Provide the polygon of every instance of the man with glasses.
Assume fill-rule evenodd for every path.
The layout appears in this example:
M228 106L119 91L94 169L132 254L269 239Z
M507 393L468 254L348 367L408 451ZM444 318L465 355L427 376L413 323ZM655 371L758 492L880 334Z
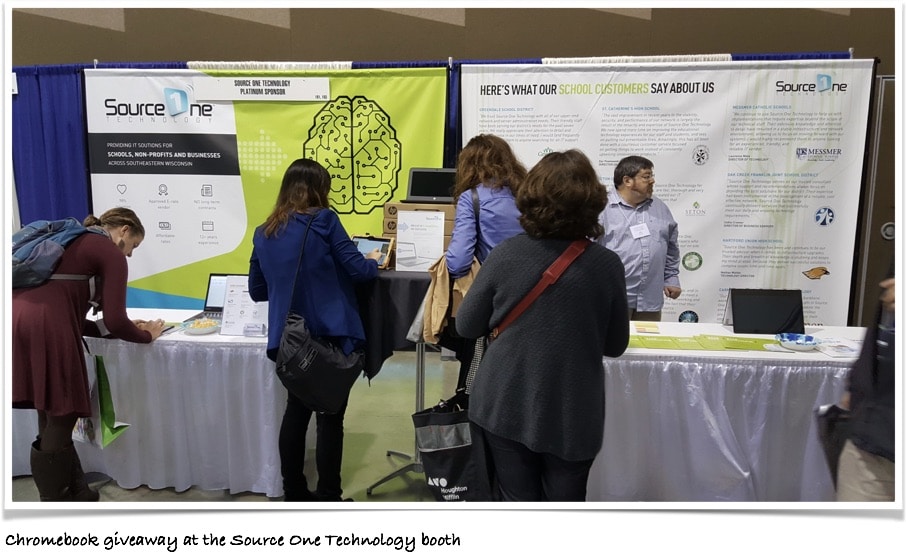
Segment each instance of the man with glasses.
M678 226L669 209L664 202L653 196L654 179L653 164L649 159L639 156L628 156L619 161L614 172L614 188L609 190L607 202L599 218L606 232L597 241L619 255L625 267L627 295L631 321L660 321L664 297L675 299L680 296L679 267Z

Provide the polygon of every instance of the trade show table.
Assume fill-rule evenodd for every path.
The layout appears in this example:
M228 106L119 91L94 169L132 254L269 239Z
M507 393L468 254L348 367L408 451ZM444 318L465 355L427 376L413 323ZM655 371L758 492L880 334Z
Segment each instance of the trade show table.
M232 492L252 491L275 497L282 494L277 436L286 402L286 394L265 354L267 338L212 335L188 335L179 329L149 344L138 344L112 339L86 338L89 350L89 376L94 381L92 354L103 355L118 420L131 425L123 434L103 449L81 442L75 444L85 470L105 473L126 489L144 485L153 488L172 487L180 492L194 486L204 489L228 489ZM37 429L36 412L29 410L13 410L13 474L18 475L30 473L28 449ZM193 315L196 311L129 309L129 317L147 319L161 318L176 322Z
M591 469L587 497L589 501L683 501L706 502L754 501L833 501L833 484L818 441L813 412L818 406L838 401L844 390L845 377L856 356L832 357L817 351L804 352L753 350L682 350L631 348L619 358L606 360L606 414L603 447ZM733 335L731 327L717 324L658 323L655 335L637 334L641 338L672 336L686 338L702 335L739 339L762 338L769 344L772 335ZM808 333L824 339L845 339L857 348L864 335L864 328L826 327L806 329ZM631 334L636 334L636 324L631 324Z
M817 442L812 412L817 406L839 399L852 358L832 358L819 352L783 353L761 351L659 350L631 347L623 357L605 360L607 409L603 447L592 469L588 490L588 501L824 501L833 499L833 487ZM266 339L218 335L190 336L178 330L148 345L103 339L86 339L92 354L104 355L118 420L131 424L127 432L103 449L84 443L75 443L86 471L103 472L125 487L224 489L234 493L248 491L279 497L282 493L277 438L286 395L265 355ZM12 410L12 474L29 474L29 448L37 429L34 410ZM659 335L691 336L702 334L733 336L724 325L661 323ZM190 313L173 310L129 310L132 318L160 317L176 321ZM863 328L827 328L809 333L860 340Z

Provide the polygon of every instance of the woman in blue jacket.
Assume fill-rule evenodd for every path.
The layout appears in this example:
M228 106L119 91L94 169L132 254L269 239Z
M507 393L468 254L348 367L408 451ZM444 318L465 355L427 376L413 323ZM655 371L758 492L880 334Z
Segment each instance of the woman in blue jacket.
M329 208L330 174L318 162L303 158L293 162L286 170L274 209L263 224L255 229L249 274L249 292L253 301L268 301L268 335L267 356L275 361L286 317L290 308L304 317L313 336L331 341L347 354L364 350L365 336L353 284L374 279L378 272L377 261L381 254L378 249L364 257L353 243L334 212ZM316 464L318 479L316 492L310 492L304 473L305 435L313 411L290 393L279 433L279 448L285 501L340 501L342 494L340 473L343 447L343 422L346 406L336 414L317 413ZM299 255L308 222L311 226L300 263ZM294 296L293 285L298 263L299 267Z

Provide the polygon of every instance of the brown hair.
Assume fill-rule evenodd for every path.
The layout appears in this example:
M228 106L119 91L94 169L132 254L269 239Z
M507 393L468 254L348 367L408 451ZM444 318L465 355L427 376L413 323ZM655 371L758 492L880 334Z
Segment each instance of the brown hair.
M481 134L472 138L460 152L457 159L456 174L456 180L453 191L454 200L458 200L462 194L480 184L493 188L509 187L513 194L516 194L527 173L525 168L516 157L508 143L500 137L490 134Z
M292 162L284 173L281 187L273 210L264 223L264 233L266 237L271 237L286 226L291 214L310 212L319 208L330 208L329 195L331 180L331 176L321 164L311 159L301 158Z
M88 215L83 221L83 226L98 226L106 228L118 228L124 226L128 226L132 235L144 238L145 234L145 230L139 218L133 210L123 207L117 207L108 210L99 217L92 215Z
M605 206L606 192L589 160L580 150L572 149L562 152L548 153L530 170L516 197L516 206L521 211L520 223L528 235L537 238L580 239L584 237L595 239L603 234L603 228L597 218Z

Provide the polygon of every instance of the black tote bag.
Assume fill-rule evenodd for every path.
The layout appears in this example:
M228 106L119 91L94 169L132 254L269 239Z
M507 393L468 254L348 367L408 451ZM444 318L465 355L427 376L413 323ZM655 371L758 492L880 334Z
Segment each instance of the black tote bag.
M416 436L416 445L421 458L427 485L435 499L440 502L471 502L492 500L489 471L486 461L483 443L477 438L475 429L471 427L468 417L468 394L460 389L453 397L412 415Z

